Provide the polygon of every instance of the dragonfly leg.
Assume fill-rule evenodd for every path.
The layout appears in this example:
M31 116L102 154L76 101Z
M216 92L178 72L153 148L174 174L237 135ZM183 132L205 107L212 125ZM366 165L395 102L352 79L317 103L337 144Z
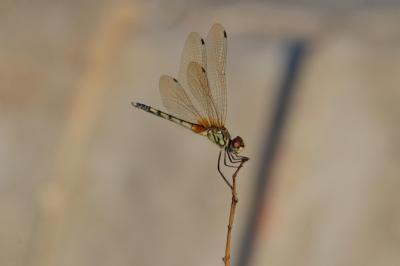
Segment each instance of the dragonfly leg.
M248 161L250 158L245 156L241 156L241 160L244 162Z
M230 152L226 149L225 148L224 157L224 165L228 167L236 168L239 167L231 164L228 164L227 160L226 158L228 153L228 157L230 156L229 153ZM232 162L231 158L229 158L229 162L233 163L237 163L240 161L236 162Z
M236 164L241 162L242 160L239 158L232 152L228 150L225 152L228 154L228 158L231 163Z
M220 169L220 165L221 157L222 150L221 149L219 154L218 161L218 168L217 166L218 171L223 179L230 188L231 190L233 187L229 182Z
M247 157L238 155L234 153L230 152L228 155L228 156L230 155L231 162L234 162L235 163L248 161L250 159Z

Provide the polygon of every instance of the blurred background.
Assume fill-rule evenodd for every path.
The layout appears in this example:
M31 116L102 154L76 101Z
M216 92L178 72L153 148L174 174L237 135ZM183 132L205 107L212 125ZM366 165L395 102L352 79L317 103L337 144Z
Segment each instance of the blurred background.
M232 264L261 266L400 265L400 68L400 3L396 1L361 0L341 1L304 0L291 1L10 1L2 0L0 7L0 266L127 265L222 265L230 202L230 192L219 176L216 167L218 148L206 139L131 107L132 99L163 109L158 90L158 81L161 74L177 75L181 51L188 32L198 31L203 37L214 22L223 24L228 34L228 113L227 126L233 136L241 135L246 143L245 155L251 157L238 176L238 204L232 242Z

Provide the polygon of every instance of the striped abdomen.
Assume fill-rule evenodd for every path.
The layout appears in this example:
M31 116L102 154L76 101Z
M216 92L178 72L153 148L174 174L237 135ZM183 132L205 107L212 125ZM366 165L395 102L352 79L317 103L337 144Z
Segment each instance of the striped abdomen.
M137 108L157 116L163 118L180 125L186 128L191 130L196 133L203 135L207 135L206 130L203 126L186 121L178 118L172 115L166 113L147 105L140 103L132 102L132 105Z

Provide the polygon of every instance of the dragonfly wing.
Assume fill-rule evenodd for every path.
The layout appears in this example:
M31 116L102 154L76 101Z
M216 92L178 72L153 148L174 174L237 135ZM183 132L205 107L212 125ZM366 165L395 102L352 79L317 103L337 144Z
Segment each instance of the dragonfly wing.
M197 124L201 117L199 112L192 103L192 102L178 80L166 75L160 76L159 87L160 93L163 104L170 113L178 118L185 120L189 122Z
M212 95L215 105L217 116L217 124L220 126L224 126L226 118L227 108L227 94L226 81L225 70L226 66L227 46L227 35L225 30L221 24L214 24L211 28L208 34L206 41L206 53L207 63L206 68Z
M226 33L223 27L219 24L215 24L209 31L206 42L201 38L199 34L194 32L190 33L186 40L184 48L182 53L180 69L177 80L167 76L162 76L160 80L160 91L164 105L170 112L190 122L199 124L206 128L211 127L223 127L226 119L226 80L225 76L226 54Z
M218 120L218 115L217 111L209 85L206 70L199 63L195 62L190 62L187 69L187 77L188 87L192 97L195 108L199 111L201 118L198 123L206 128L216 126L214 127L219 127Z
M200 65L205 68L206 60L205 43L198 33L193 32L188 35L185 43L181 58L180 70L179 71L178 79L181 84L185 89L188 88L187 77L187 69L190 62L196 62Z

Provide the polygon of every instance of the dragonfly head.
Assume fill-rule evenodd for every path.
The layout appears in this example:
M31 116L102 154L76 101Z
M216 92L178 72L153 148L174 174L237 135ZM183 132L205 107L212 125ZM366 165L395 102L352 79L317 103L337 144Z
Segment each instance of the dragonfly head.
M238 136L234 138L230 141L230 148L233 152L237 154L241 152L240 151L244 149L245 146L243 140L240 136Z

